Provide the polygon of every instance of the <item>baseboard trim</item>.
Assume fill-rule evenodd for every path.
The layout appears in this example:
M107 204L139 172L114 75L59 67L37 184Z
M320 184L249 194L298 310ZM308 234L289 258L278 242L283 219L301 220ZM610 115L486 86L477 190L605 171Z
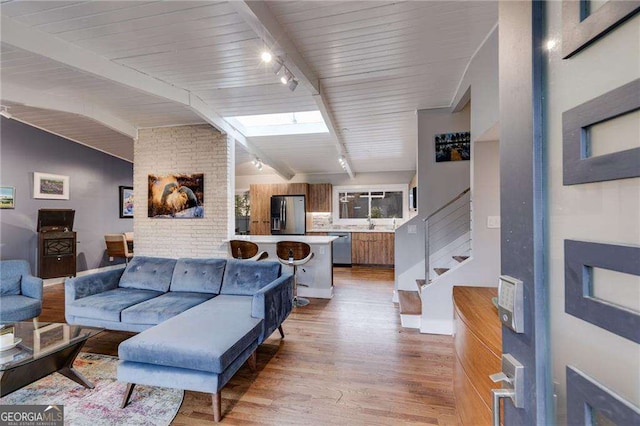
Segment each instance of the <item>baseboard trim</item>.
M399 303L398 292L399 291L395 290L393 292L392 299L392 303Z
M420 327L420 332L426 334L452 335L453 335L453 320L422 320Z

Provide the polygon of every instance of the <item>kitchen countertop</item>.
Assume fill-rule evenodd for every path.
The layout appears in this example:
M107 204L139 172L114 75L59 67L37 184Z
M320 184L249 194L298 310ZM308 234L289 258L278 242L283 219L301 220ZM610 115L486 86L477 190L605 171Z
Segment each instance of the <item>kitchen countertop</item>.
M337 239L339 237L331 236L314 236L292 235L236 235L233 239L250 241L256 243L272 243L274 244L280 241L294 241L303 242L309 244L328 244Z
M395 233L395 230L388 228L382 228L384 227L377 228L371 229L372 230L366 229L352 229L346 228L348 229L342 228L324 228L310 229L306 232L338 232L361 233Z

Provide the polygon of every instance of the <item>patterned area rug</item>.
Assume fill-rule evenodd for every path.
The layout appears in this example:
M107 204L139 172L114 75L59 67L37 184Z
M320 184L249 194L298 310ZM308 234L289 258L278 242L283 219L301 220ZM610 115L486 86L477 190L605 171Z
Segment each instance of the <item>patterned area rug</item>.
M136 386L128 406L124 410L120 408L126 385L116 380L117 358L104 355L81 353L76 359L74 366L78 371L95 385L95 389L87 389L59 374L55 373L0 399L0 405L18 405L31 404L64 405L64 414L65 424L73 426L154 425L169 425L176 415L183 399L184 392L179 390L155 387Z

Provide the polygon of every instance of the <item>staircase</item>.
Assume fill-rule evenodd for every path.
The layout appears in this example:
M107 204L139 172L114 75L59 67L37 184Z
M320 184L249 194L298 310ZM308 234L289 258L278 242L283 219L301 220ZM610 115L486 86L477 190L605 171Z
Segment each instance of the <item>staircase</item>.
M468 259L471 253L471 212L472 206L470 189L468 188L425 219L425 276L431 281L453 269Z
M425 279L416 279L416 290L398 290L398 297L402 327L413 328L421 328L423 290L430 286L442 276L464 264L471 257L471 204L470 189L467 189L425 219Z

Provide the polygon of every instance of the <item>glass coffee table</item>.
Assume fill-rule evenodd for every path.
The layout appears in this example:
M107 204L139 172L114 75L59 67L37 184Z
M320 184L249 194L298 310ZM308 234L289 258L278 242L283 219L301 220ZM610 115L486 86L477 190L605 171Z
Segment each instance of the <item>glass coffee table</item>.
M33 321L1 325L0 334L9 337L8 333L13 333L15 347L0 352L0 398L55 372L59 373L87 388L91 388L95 386L73 368L74 361L87 340L104 330L100 328L74 326L62 323L54 323Z

